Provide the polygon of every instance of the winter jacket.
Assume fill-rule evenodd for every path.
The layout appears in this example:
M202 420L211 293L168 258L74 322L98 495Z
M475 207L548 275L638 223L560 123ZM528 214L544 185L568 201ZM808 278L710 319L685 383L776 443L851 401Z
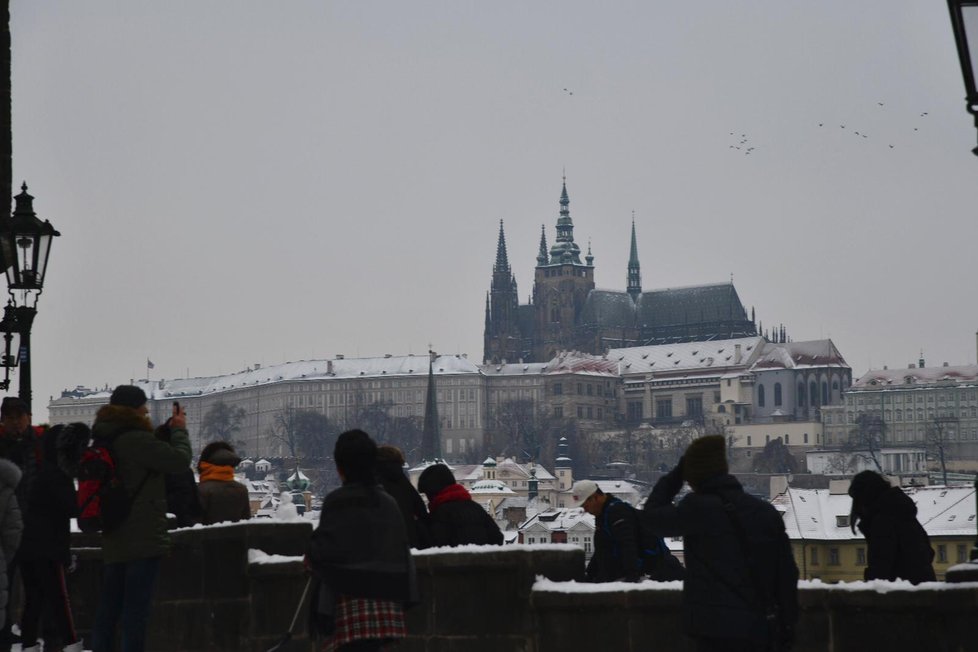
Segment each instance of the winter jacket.
M68 564L70 560L70 522L77 514L77 497L74 480L63 471L58 464L56 441L59 430L49 430L43 437L44 458L39 467L35 484L29 498L29 508L24 514L24 526L20 558L26 560L50 560Z
M38 426L31 426L26 432L18 434L11 434L4 428L0 427L0 458L8 459L18 466L22 474L16 490L17 499L23 515L29 511L29 497L37 475L42 457L41 442L44 429Z
M400 511L394 499L378 485L348 483L328 494L324 499L319 523L312 535L307 552L307 557L312 570L334 593L354 597L393 600L407 602L416 600L414 568Z
M426 524L428 517L428 512L420 495L405 475L401 468L395 464L384 464L378 463L376 470L383 488L394 498L398 505L404 521L409 544L411 548L426 548Z
M935 581L936 577L932 565L934 554L926 532L917 519L917 509L912 499L899 488L894 487L887 490L867 506L857 525L867 541L867 566L864 570L864 579L907 580L915 584L926 581Z
M586 575L590 582L608 582L623 579L629 581L639 581L642 573L642 564L639 547L641 539L638 520L633 507L609 494L600 515L595 517L594 552L588 564Z
M474 502L466 489L457 483L445 488L434 497L429 505L428 540L432 547L449 546L457 546L467 544L488 544L501 545L504 537L495 522L480 505Z
M130 516L120 527L102 536L103 558L106 563L116 563L161 556L168 552L170 542L167 530L166 518L167 508L164 479L164 474L180 472L190 466L191 450L187 431L183 429L172 429L171 440L167 442L156 438L150 420L132 408L107 404L98 411L93 428L93 439L108 439L125 488L134 496Z
M671 502L683 484L681 465L659 480L646 503L643 514L647 528L660 536L683 536L686 571L683 596L684 626L689 636L746 640L762 646L775 639L780 640L782 650L790 647L798 616L797 595L798 573L781 516L769 503L745 494L739 482L731 475L725 474L704 480L696 491L687 495L675 506ZM776 617L769 625L765 616L769 611Z
M4 624L7 603L9 596L8 592L7 569L18 550L22 533L22 524L20 511L15 493L15 489L21 479L21 471L14 463L6 459L0 459L0 546L2 550L5 563L0 564L0 627Z
M201 506L201 523L208 524L229 521L233 522L250 519L251 513L248 489L242 484L234 480L233 470L240 460L233 452L220 448L207 461L201 460L199 493Z

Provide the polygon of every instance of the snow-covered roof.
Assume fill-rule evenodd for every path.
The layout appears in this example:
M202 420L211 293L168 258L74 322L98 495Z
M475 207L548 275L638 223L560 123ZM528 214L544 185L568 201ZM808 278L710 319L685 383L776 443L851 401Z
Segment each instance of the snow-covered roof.
M497 480L480 480L472 485L469 491L473 494L508 494L515 495L515 492L504 483Z
M530 517L519 526L520 531L530 528L552 531L560 531L576 529L594 530L594 517L580 508L558 508L537 513Z
M765 342L759 356L752 366L751 371L760 371L768 369L796 369L818 367L835 367L848 368L848 365L832 341L828 339L807 341L780 343Z
M547 366L547 363L509 363L505 364L488 364L480 366L480 371L487 376L524 376L539 375L543 374Z
M765 341L762 336L700 342L690 342L626 348L610 349L606 356L607 360L619 363L619 372L624 375L641 373L664 374L682 371L709 371L716 370L719 374L728 367L749 366L759 353ZM741 358L739 363L735 361L737 344L740 346Z
M807 489L789 488L786 492L774 498L771 503L783 513L786 530L790 539L838 540L863 539L858 529L853 533L848 522L851 506L851 499L847 493L832 493L825 489ZM908 487L903 489L916 505L918 510L917 517L929 536L965 536L974 537L976 533L976 514L975 491L973 486L938 486Z
M568 374L593 375L613 377L618 377L618 366L617 362L604 356L599 356L573 351L561 351L554 359L547 363L544 373L552 375L559 374Z
M924 385L941 383L964 384L973 384L978 383L978 365L960 365L962 366L918 367L903 369L875 369L869 371L853 383L851 390L878 389L882 387L897 386L904 388L908 385Z

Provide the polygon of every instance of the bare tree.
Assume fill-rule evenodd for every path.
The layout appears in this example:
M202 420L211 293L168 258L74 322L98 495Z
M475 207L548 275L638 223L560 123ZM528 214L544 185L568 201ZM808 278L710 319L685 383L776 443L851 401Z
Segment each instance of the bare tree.
M755 473L777 474L794 473L798 470L798 462L784 444L781 437L777 437L767 442L762 452L754 457L752 466Z
M925 443L928 455L937 459L941 468L943 479L943 483L946 487L948 482L947 475L947 462L949 442L957 430L959 422L958 416L936 416L927 426L925 437Z
M861 458L872 462L879 473L884 473L880 459L880 453L886 442L886 423L880 415L872 413L859 413L855 420L855 426L850 432L849 441L841 447L843 453Z
M204 415L201 426L201 433L208 439L226 441L237 447L244 443L233 439L235 434L240 431L246 416L245 410L239 406L231 406L221 401L214 404Z

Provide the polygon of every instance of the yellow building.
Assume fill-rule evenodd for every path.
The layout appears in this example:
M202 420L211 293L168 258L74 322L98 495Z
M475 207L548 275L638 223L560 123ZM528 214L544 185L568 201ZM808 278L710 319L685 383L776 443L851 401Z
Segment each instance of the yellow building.
M826 582L861 581L866 563L866 543L858 529L853 534L850 523L851 500L847 493L849 480L831 481L829 489L804 489L790 488L773 498L772 503L783 515L786 529L791 542L801 579L819 579ZM917 518L928 534L935 553L933 565L938 579L942 580L948 568L967 559L977 537L975 488L969 485L949 486L904 487L904 490L917 506Z

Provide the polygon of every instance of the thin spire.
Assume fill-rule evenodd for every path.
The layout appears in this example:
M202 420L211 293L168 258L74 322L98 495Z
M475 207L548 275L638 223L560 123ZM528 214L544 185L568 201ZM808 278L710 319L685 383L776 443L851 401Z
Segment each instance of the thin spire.
M494 272L510 272L510 267L508 261L503 222L500 218L499 236L498 236L496 261L494 267Z
M636 230L635 223L635 216L633 210L632 215L630 254L627 270L627 292L635 302L641 293L641 284L640 265L638 256Z
M549 260L548 250L546 240L545 225L541 223L541 236L538 256L537 257L538 266L544 266L548 264Z
M593 266L594 257L591 250L591 242L589 237L588 244L588 248L587 253L585 259L587 266Z
M580 247L574 242L573 231L573 224L569 210L569 197L566 186L566 176L564 176L561 194L559 202L560 206L559 217L557 221L557 232L556 241L550 251L550 263L555 264L569 263L580 265Z
M429 350L429 370L422 438L422 454L425 460L433 461L441 458L440 424L437 407L437 395L433 370L433 363L438 355L433 351Z

